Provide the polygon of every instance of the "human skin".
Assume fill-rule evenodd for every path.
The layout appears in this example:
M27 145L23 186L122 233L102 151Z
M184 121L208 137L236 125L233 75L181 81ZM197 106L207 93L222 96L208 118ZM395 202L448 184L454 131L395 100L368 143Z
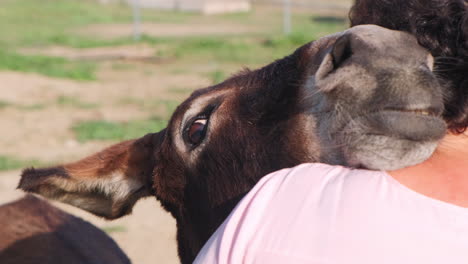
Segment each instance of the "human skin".
M431 157L423 163L413 166L388 172L390 175L405 186L423 195L461 207L468 208L468 130L461 134L456 134L448 133L441 141L438 147Z

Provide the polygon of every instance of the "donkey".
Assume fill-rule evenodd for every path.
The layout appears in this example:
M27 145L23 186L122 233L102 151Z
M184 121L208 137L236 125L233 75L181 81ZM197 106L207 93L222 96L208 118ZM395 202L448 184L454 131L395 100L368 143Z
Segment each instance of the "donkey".
M0 238L0 263L7 264L31 264L35 263L54 264L99 264L103 263L130 264L130 260L110 237L96 227L53 206L49 203L32 195L27 195L19 200L0 206L0 222L2 226Z
M217 85L196 91L176 109L166 128L159 132L147 134L141 138L122 142L77 162L51 168L23 170L19 188L70 204L109 219L117 218L129 213L137 200L146 196L155 196L176 220L179 255L183 263L191 263L205 242L228 215L235 205L256 183L261 177L273 171L307 162L322 162L374 169L393 169L421 162L430 156L440 138L445 134L446 126L441 118L444 90L432 72L433 58L410 34L367 25L353 28L304 45L288 56L258 70L242 72Z

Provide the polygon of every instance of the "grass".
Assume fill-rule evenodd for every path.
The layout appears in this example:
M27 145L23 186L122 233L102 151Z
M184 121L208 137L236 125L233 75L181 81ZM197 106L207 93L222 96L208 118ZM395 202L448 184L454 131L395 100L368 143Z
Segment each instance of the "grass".
M138 120L133 120L126 122L116 122L101 120L95 120L79 122L72 127L74 133L76 138L79 142L85 142L95 140L104 140L117 141L141 137L142 136L148 133L157 132L163 129L167 126L167 120L179 104L179 101L167 100L146 100L138 98L126 97L115 103L121 105L131 105L138 106L147 111L152 112L161 112L162 109L166 114L161 117L153 117L148 119Z
M168 50L167 54L176 58L179 60L183 60L191 62L195 61L216 64L220 64L231 63L243 65L255 65L268 63L275 59L282 57L293 51L295 47L290 46L286 47L277 47L273 48L263 44L267 41L263 38L255 39L248 37L193 37L182 40L172 39L172 49Z
M113 46L117 46L134 44L136 43L132 36L122 37L117 38L113 39L104 39L77 34L73 34L69 32L61 32L44 39L42 43L36 43L36 45L53 45L66 46L74 48L91 48ZM154 37L143 34L138 42L151 44L153 45L167 42L166 39Z
M73 126L72 129L74 131L76 138L79 142L84 142L94 140L111 140L115 141L136 138L140 137L148 133L157 132L165 128L168 122L159 118L151 118L144 120L136 120L125 122L114 122L98 120L94 121L87 121L81 122Z
M245 65L255 65L264 64L283 57L291 53L299 47L309 42L331 33L343 30L346 24L315 22L308 22L311 17L298 17L298 21L303 21L295 27L295 31L288 35L275 32L264 34L225 37L219 36L195 37L186 38L182 40L174 39L170 39L172 49L166 52L179 59L193 58L202 61L204 60L213 63L235 63Z
M193 91L193 89L191 89L183 87L176 86L171 88L170 87L169 92L170 92L174 94L178 94L187 95L187 96L191 94Z
M29 111L29 110L33 111L34 110L38 110L46 108L46 105L44 104L39 103L31 104L16 104L9 102L0 100L0 110L4 109L5 108L12 107L16 109Z
M11 103L6 101L0 100L0 110L8 107L11 106Z
M56 102L59 106L66 107L71 107L83 109L87 109L94 108L98 107L98 105L93 103L84 102L80 100L75 97L62 95L62 96L57 97Z
M33 72L52 77L65 78L76 80L95 80L96 63L73 61L58 57L22 55L14 50L23 47L42 47L54 45L67 46L77 48L86 48L122 45L135 43L131 36L115 39L104 39L97 37L86 36L74 32L74 30L94 24L119 23L132 23L132 10L126 5L120 4L100 5L91 0L41 0L39 6L36 0L2 0L0 7L0 31L3 35L0 39L0 70L7 70L25 72ZM142 10L145 21L185 22L187 18L193 17L194 14L167 12L153 12L149 10ZM154 45L159 39L146 36L143 36L141 41Z
M64 41L63 37L70 29L95 23L110 23L127 21L131 21L131 14L126 7L117 5L112 7L112 12L108 12L105 5L97 5L94 1L86 0L42 0L39 6L35 0L3 0L0 9L0 30L2 33L2 39L0 43L7 44L38 45L60 43Z
M114 233L120 233L128 231L126 230L128 229L124 226L119 225L115 226L111 226L103 227L102 230L107 233L109 234Z
M63 32L49 37L48 39L44 39L44 44L50 45L54 45L67 46L75 48L89 48L111 46L116 46L134 43L133 39L129 37L125 38L111 39L107 39L91 38L84 36Z
M13 157L8 156L0 155L0 171L13 170L22 168L30 166L38 166L42 165L42 163L36 160L24 160Z
M21 109L19 110L30 111L41 110L46 108L47 106L46 104L40 103L36 103L34 104L20 105L16 105L16 108Z
M160 103L165 106L166 111L169 115L173 115L172 114L176 109L180 103L180 102L175 101L171 100L159 100L159 104Z
M26 72L34 72L53 77L66 78L83 81L84 80L95 80L95 66L97 65L87 62L72 62L63 58L38 55L22 55L17 53L4 50L0 50L0 70L6 70Z
M235 61L242 60L247 57L251 56L253 48L247 44L243 38L238 40L230 38L208 37L202 37L200 38L191 38L177 43L173 50L174 55L179 58L186 56L196 56L211 57L217 60L224 61Z
M39 6L36 0L2 0L0 7L0 32L2 32L2 37L0 40L0 44L11 46L15 45L28 46L48 45L52 44L59 45L64 45L76 47L89 47L114 45L118 45L133 42L130 36L126 38L114 40L107 40L96 38L92 38L73 33L74 29L94 24L123 23L132 23L132 9L128 5L120 4L113 4L101 5L92 0L41 0ZM142 9L142 19L147 22L183 23L199 15L191 13L171 12L156 11L151 9Z
M212 84L216 84L220 83L226 79L226 75L224 71L218 70L217 70L210 73L210 77Z
M83 36L73 32L74 29L92 24L107 23L131 23L131 9L124 5L100 5L90 0L41 0L39 6L37 0L2 0L0 7L0 31L3 35L0 39L0 70L8 70L24 72L34 72L52 77L65 78L76 80L94 80L96 67L94 63L67 60L63 58L56 57L21 55L14 51L18 48L25 47L40 47L54 45L59 45L80 48L85 48L103 46L112 46L133 43L132 37L108 40ZM144 15L148 14L148 18L155 17L145 10ZM154 42L156 40L145 40Z
M170 117L180 103L180 102L172 100L150 99L143 99L130 97L122 98L116 102L116 105L130 105L137 106L141 109L146 111L150 111L161 110L161 106L165 112L165 116L164 114L162 118L166 119ZM180 90L183 91L188 91L186 90Z
M99 5L94 0L41 0L41 4L37 5L37 0L3 0L0 6L0 31L3 35L0 39L0 69L27 72L34 72L53 77L81 80L95 80L96 63L73 61L62 58L43 56L28 56L15 53L15 49L23 47L42 47L54 45L82 48L123 45L135 43L131 36L110 39L88 36L75 32L88 26L96 24L132 23L132 9L124 4ZM292 23L294 32L286 37L282 32L282 15L280 10L257 11L211 16L205 16L193 13L158 11L151 9L144 9L142 14L143 22L171 23L195 23L208 24L227 23L258 27L258 31L254 32L208 36L158 37L143 35L140 41L154 46L166 48L158 50L157 56L175 58L187 65L195 63L218 63L221 67L227 64L255 67L265 64L291 53L301 45L330 33L340 31L347 27L346 21L341 18L313 16L305 12L294 13ZM211 77L214 83L221 81L222 74Z

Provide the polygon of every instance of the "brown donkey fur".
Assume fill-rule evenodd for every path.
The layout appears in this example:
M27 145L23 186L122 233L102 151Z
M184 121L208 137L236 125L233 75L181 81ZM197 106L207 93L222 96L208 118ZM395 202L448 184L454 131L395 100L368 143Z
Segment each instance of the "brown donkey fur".
M53 206L46 201L28 194L19 200L0 206L0 222L2 226L0 238L0 264L31 264L35 263L48 264L100 264L104 263L127 264L131 262L111 238L98 228Z
M307 44L297 50L293 54L255 71L244 71L217 85L196 91L176 109L166 129L135 140L125 141L75 163L44 169L27 169L23 173L19 188L74 205L101 216L111 219L130 213L135 202L143 196L155 196L177 220L179 254L183 263L190 263L206 241L238 202L256 183L262 176L279 169L290 167L306 162L323 162L378 169L391 169L418 163L430 156L440 138L445 134L445 124L441 118L443 107L443 89L432 72L432 58L411 35L374 26L360 26Z

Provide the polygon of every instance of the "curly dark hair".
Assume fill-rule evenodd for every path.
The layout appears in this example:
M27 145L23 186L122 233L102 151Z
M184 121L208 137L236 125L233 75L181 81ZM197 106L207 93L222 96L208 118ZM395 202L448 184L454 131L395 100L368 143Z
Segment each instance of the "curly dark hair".
M409 32L416 36L420 44L429 50L436 59L435 71L440 78L441 82L449 87L449 92L446 100L444 117L450 130L455 133L462 133L468 128L468 0L356 0L349 14L351 26L363 24L376 24L387 28Z

